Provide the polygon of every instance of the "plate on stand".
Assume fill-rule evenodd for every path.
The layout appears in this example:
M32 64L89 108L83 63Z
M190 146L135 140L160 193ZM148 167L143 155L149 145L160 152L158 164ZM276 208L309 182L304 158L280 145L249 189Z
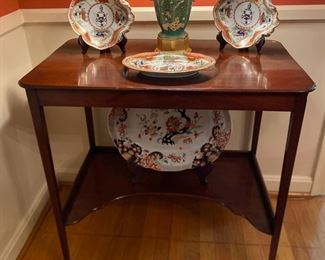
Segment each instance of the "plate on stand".
M269 36L279 24L278 13L276 7L273 5L271 0L219 0L215 5L213 13L216 27L221 32L224 40L236 48L247 48L256 44L263 38L261 37Z
M228 142L231 134L231 123L230 116L228 111L210 110L168 109L147 109L125 108L113 108L109 116L108 124L108 128L115 145L124 159L127 160L133 159L135 163L142 167L158 171L171 172L203 167L217 159Z
M210 67L214 66L216 61L213 57L207 56L199 53L187 52L146 52L126 57L122 62L125 67L138 71L143 75L148 77L159 78L183 78L192 77L198 75L199 71L210 68Z
M74 31L79 35L81 35L85 43L97 49L102 50L110 48L119 42L122 37L122 35L129 31L130 26L134 21L134 16L131 10L131 8L127 1L121 0L72 0L68 13L68 19Z

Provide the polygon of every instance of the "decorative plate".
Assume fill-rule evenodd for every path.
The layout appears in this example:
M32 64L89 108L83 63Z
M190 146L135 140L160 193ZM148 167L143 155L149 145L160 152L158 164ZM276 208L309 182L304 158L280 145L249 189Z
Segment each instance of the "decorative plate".
M113 108L109 116L108 126L110 134L121 155L127 160L134 157L136 163L140 166L158 171L178 171L205 166L209 162L213 162L217 159L228 142L231 132L231 123L229 111L194 110L180 109L157 109Z
M187 52L146 52L127 57L122 61L123 65L130 69L136 70L147 76L161 78L169 78L186 77L195 75L201 70L209 68L215 64L215 59L209 56L197 53Z
M271 0L219 0L214 8L214 14L215 24L218 30L221 31L224 39L235 48L246 48L258 43L262 36L269 36L279 24L278 14L276 7L272 4Z
M127 1L123 0L72 0L69 9L68 15L69 21L73 29L77 34L82 36L82 38L88 45L101 50L109 48L117 44L124 33L128 32L130 27L134 20L134 16L131 10L131 8Z

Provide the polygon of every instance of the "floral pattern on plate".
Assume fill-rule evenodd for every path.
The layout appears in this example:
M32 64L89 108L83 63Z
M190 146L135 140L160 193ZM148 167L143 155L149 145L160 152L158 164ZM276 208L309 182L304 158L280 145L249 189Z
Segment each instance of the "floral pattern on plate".
M269 36L279 24L278 14L275 6L273 5L271 0L219 0L214 8L214 14L215 24L218 30L222 32L223 38L230 44L236 48L246 48L258 43L262 36Z
M89 45L93 47L101 50L109 48L118 43L124 33L128 32L130 27L134 20L134 16L131 10L131 8L127 1L123 0L72 0L69 9L68 15L69 21L73 29L77 34L82 36L83 40Z
M212 57L204 55L199 53L185 52L146 52L127 57L122 61L123 65L130 69L136 70L148 76L159 77L171 77L186 76L196 74L198 71L209 68L215 64L215 59Z
M108 125L109 131L114 143L123 157L127 160L133 158L138 165L158 171L178 171L205 166L208 162L214 162L219 156L229 140L231 132L231 125L229 111L192 110L182 109L149 109L113 108L109 116Z

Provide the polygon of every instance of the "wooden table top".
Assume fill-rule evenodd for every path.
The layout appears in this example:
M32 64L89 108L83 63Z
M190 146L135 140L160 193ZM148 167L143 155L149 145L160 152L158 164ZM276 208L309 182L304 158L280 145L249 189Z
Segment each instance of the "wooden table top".
M88 90L108 90L134 91L138 90L155 91L189 91L231 93L235 92L260 93L305 93L316 89L313 81L288 53L281 43L274 41L267 41L262 51L262 55L257 55L255 48L251 48L249 52L239 51L228 46L221 54L218 49L218 42L210 40L191 40L191 46L194 52L199 52L216 58L216 67L200 72L200 76L190 79L151 79L139 77L137 71L131 71L126 75L121 62L126 56L146 51L154 51L156 40L130 40L126 46L127 52L123 55L117 47L113 47L111 54L100 54L97 50L90 48L86 55L82 55L76 39L68 41L18 82L25 89Z

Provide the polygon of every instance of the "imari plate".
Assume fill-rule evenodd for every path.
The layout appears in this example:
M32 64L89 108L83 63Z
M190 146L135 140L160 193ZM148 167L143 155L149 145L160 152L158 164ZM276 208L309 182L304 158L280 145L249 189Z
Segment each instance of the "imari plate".
M214 8L214 14L215 24L218 30L222 32L223 39L236 48L246 48L258 43L262 36L269 36L279 24L278 14L276 8L272 3L271 0L219 0Z
M192 76L196 74L200 71L209 68L215 64L215 59L212 57L197 53L189 52L146 52L127 57L122 61L123 65L130 69L136 70L147 76L161 78L168 78L185 77Z
M158 171L180 171L200 167L204 167L208 162L213 162L217 159L228 142L231 132L231 123L229 111L194 110L180 109L150 109L120 108L113 108L109 116L108 125L109 131L112 138L121 155L127 160L132 160L142 167L152 169Z
M130 27L134 20L134 16L131 10L131 8L127 1L121 0L72 0L69 8L68 17L71 25L73 29L77 34L82 36L82 38L88 45L101 50L109 48L118 43L124 33L128 32Z

